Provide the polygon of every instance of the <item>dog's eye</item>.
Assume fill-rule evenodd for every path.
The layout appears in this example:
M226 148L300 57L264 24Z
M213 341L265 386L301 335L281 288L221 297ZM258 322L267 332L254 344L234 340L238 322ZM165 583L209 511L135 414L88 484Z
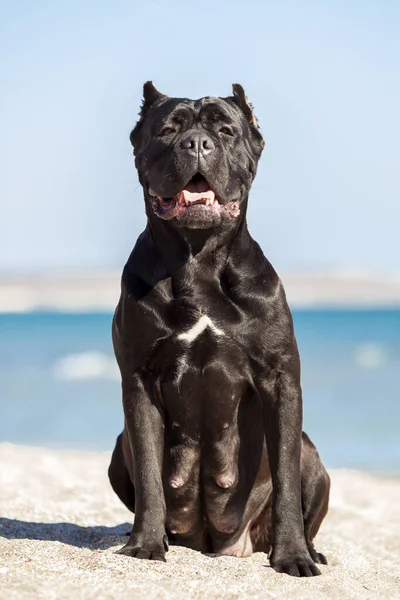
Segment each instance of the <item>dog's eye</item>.
M165 137L175 132L175 130L173 128L169 127L165 127L161 132L160 137Z
M226 135L233 136L233 132L229 127L225 126L224 126L220 128L219 132Z

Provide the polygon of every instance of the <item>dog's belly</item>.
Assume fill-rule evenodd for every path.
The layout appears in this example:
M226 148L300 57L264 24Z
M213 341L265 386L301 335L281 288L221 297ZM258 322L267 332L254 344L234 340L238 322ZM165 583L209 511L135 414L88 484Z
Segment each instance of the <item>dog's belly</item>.
M251 384L247 355L233 340L209 327L188 344L179 346L181 351L172 353L174 357L159 383L162 401L166 415L165 454L163 478L167 509L167 529L186 545L202 550L242 556L251 555L250 527L267 503L271 490L268 462L265 445L261 408Z

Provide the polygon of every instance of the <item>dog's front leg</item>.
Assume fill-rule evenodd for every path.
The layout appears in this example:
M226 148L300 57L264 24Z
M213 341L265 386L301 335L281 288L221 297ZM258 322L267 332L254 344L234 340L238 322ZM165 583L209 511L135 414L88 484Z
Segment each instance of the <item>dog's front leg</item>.
M117 552L133 557L165 561L165 554L168 549L168 543L165 528L166 513L165 500L162 482L162 466L164 446L164 426L163 419L159 411L152 402L140 376L136 375L127 385L123 385L123 402L126 427L128 432L131 450L134 475L135 499L135 516L133 528L129 540L125 546Z
M305 539L301 497L301 476L300 472L302 417L302 402L300 382L300 370L298 357L295 356L276 372L276 378L264 382L261 387L266 440L273 487L272 512L273 537L270 558L271 565L276 571L295 576L311 576L321 574L311 558Z

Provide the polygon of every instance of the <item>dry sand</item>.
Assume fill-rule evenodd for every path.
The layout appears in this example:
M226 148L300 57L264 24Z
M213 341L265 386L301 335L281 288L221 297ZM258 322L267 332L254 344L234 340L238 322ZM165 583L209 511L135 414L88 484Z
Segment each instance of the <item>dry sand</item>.
M322 576L309 579L297 579L275 573L268 565L267 555L258 553L247 559L207 556L187 549L172 547L167 555L167 564L127 558L113 553L126 540L122 535L129 529L132 516L119 501L110 488L106 475L109 453L67 452L2 444L0 451L0 598L22 600L26 598L64 599L91 598L98 600L113 598L135 600L148 599L263 599L276 598L288 600L400 599L400 481L351 471L332 471L331 509L318 536L316 545L328 558L330 566L322 566Z

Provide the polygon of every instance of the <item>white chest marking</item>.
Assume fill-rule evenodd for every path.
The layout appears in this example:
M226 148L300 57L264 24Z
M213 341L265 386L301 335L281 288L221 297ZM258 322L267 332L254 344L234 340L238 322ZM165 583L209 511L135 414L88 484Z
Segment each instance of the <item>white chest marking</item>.
M187 331L178 335L178 339L189 343L193 342L208 326L216 336L221 336L225 335L224 331L218 328L207 315L201 315L198 321Z

